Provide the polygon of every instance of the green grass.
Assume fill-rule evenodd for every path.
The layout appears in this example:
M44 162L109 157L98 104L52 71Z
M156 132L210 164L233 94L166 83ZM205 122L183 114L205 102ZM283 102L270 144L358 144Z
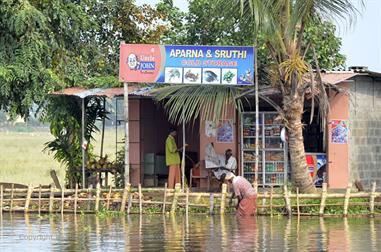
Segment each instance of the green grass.
M61 166L58 162L53 159L53 154L43 153L44 143L53 139L53 137L48 130L43 132L0 132L0 182L18 183L27 185L32 184L37 186L38 184L47 185L53 182L50 176L49 171L53 168L55 169L62 185L64 181L65 175L65 168ZM115 129L107 129L105 133L104 154L108 154L110 160L115 160ZM97 134L95 137L96 141L94 143L94 152L98 157L100 154L100 144L101 134Z
M42 152L45 143L53 139L50 133L47 131L45 132L33 132L29 133L7 132L0 132L0 181L5 182L37 185L42 184L46 185L52 183L52 180L49 173L50 169L54 168L57 172L60 181L63 181L65 175L64 172L64 168L60 167L59 163L54 160L52 155Z

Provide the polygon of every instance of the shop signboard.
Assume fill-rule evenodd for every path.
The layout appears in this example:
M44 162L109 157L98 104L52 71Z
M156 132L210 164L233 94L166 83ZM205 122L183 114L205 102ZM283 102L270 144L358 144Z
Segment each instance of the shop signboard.
M195 46L173 45L139 44L121 44L120 49L120 58L119 79L123 82L154 83L185 84L218 85L254 85L254 48L243 46Z

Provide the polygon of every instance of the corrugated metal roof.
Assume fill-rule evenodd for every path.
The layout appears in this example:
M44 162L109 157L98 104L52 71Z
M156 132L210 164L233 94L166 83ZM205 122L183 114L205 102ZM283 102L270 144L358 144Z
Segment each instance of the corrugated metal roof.
M70 87L72 88L67 88L60 91L53 92L52 95L61 95L76 96L82 98L90 96L99 96L112 98L118 96L123 96L124 92L124 88L110 88L102 89L100 88L88 89L80 87ZM360 75L367 75L373 77L381 77L381 73L378 73L369 71L358 73L360 72L348 71L333 71L331 72L326 72L322 73L322 81L325 83L335 85L345 81L349 80L354 77ZM135 84L130 84L128 87L129 91L129 95L136 96L140 96L151 97L151 92L154 86L141 87ZM261 94L266 95L274 95L278 93L277 89L271 88L267 88L263 90L260 90ZM308 77L305 81L309 81Z
M360 74L350 71L339 71L335 72L330 72L322 73L322 81L325 83L335 85L350 79L355 76Z
M124 94L124 88L108 88L104 89L100 88L88 89L80 87L70 87L72 88L67 88L62 90L51 93L53 95L57 95L76 96L82 98L93 96L107 97L112 98L118 96L123 96ZM150 96L150 92L152 88L151 86L147 87L140 88L138 85L129 85L128 87L129 95L138 96Z

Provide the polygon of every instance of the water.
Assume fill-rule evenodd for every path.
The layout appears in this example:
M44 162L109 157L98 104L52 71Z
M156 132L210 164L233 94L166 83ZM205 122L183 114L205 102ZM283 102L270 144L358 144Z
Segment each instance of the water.
M381 246L381 219L361 218L304 218L262 217L238 219L233 215L222 216L190 215L188 219L181 215L173 216L151 215L133 215L122 217L98 217L94 215L60 215L39 217L35 215L13 214L3 214L0 224L0 251L135 251L277 251L378 251Z

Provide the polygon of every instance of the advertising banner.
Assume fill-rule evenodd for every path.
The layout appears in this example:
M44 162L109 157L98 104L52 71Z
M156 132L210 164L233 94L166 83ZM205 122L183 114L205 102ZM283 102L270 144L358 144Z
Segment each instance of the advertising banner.
M254 85L254 47L230 46L194 46L172 45L138 44L121 44L120 49L120 59L119 78L121 82L165 83L174 84L187 84L242 85Z
M331 143L336 144L347 144L348 142L349 131L348 127L347 122L346 120L332 120L330 121L331 127Z

